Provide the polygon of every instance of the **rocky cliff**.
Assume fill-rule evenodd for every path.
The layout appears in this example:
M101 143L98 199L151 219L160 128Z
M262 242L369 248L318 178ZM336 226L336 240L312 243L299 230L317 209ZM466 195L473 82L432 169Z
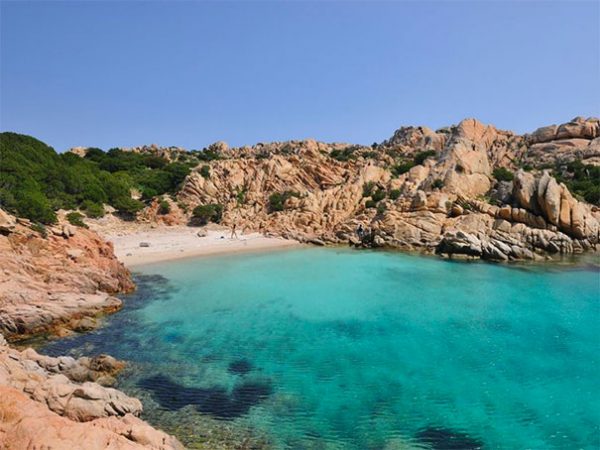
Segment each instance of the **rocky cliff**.
M401 128L388 140L370 147L322 143L310 140L260 144L251 147L229 148L222 142L208 148L219 158L200 164L187 178L177 198L190 212L196 205L219 204L224 208L222 222L226 225L237 224L239 228L264 232L316 243L351 243L368 246L385 246L451 255L460 254L496 260L531 259L558 253L574 253L592 249L597 245L600 215L598 208L578 199L546 169L577 161L582 164L596 165L600 163L600 120L577 118L566 124L542 128L523 137L468 118L456 126L434 131L422 126ZM355 231L360 225L369 232L359 237Z
M16 339L37 333L50 331L63 335L74 331L86 331L96 326L96 319L100 314L117 311L122 302L110 294L128 291L134 288L129 272L115 257L112 246L90 230L65 224L43 227L12 216L0 210L0 363L0 448L13 450L38 448L77 449L137 449L146 448L162 450L183 448L177 440L153 428L138 418L143 409L140 401L110 387L115 381L113 375L125 365L106 355L75 360L69 357L54 358L40 355L31 349L20 351L10 348L4 337Z

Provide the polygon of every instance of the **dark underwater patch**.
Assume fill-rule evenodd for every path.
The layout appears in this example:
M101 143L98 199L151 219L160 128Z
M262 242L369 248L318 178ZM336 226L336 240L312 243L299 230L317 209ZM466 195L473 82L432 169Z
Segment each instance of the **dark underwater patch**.
M234 374L244 375L248 373L252 370L252 363L246 359L239 359L230 363L228 367L228 372Z
M172 411L180 409L185 406L192 405L200 412L224 419L232 419L246 414L252 407L267 398L272 392L272 387L268 384L261 382L244 382L235 387L230 395L225 389L220 387L208 388L199 388L187 387L177 383L163 375L158 375L141 380L138 384L141 388L150 391L162 407Z
M416 438L419 442L427 445L434 450L479 450L483 449L483 443L467 434L442 427L427 427L417 433Z

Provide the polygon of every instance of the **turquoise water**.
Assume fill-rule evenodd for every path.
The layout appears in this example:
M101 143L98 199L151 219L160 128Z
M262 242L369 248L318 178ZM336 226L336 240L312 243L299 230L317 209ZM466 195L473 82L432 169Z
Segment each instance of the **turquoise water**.
M406 448L599 449L600 403L600 280L598 270L451 262L396 253L324 249L303 249L291 251L194 259L145 266L138 272L139 291L126 299L126 309L108 319L105 327L92 333L50 343L42 350L49 353L107 352L130 361L140 370L131 370L119 380L121 389L138 394L143 391L150 401L145 404L148 419L161 409L183 415L192 410L265 434L275 448L395 449Z

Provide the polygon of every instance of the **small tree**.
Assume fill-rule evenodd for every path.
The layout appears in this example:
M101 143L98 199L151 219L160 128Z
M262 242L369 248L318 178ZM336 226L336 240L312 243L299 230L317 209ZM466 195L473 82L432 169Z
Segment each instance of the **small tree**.
M193 217L200 225L205 225L209 222L219 223L221 221L223 212L223 206L219 204L208 204L206 205L200 205L194 208L193 213Z
M98 218L103 217L105 213L103 205L87 200L85 200L82 204L81 208L85 213L88 218Z
M433 189L440 189L444 187L444 181L440 179L437 179L433 181L432 186Z

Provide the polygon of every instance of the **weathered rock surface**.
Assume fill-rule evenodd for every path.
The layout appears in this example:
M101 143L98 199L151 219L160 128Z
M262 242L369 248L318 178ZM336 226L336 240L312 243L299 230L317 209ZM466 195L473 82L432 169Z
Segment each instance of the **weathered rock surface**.
M102 313L117 311L121 307L121 301L110 294L132 290L134 286L128 270L114 256L112 245L102 239L92 231L67 225L59 225L47 228L47 239L34 230L26 221L18 220L10 230L0 235L0 330L8 339L44 331L59 331L63 329L88 329L93 326L95 317ZM12 217L2 211L2 216Z
M372 246L388 246L412 250L458 254L461 247L468 255L497 260L533 259L543 255L578 252L595 248L598 242L599 214L596 209L574 198L567 188L546 172L519 170L513 182L496 181L493 172L498 167L516 170L517 164L539 166L537 145L561 145L561 150L545 150L543 164L568 161L591 154L588 149L597 147L599 120L577 118L567 124L538 130L531 135L520 136L468 118L455 127L434 131L422 126L402 128L376 148L322 143L310 140L266 144L232 149L223 145L215 146L213 150L221 153L221 159L210 162L210 177L203 177L196 170L188 177L177 198L190 211L199 204L219 203L224 206L223 225L237 224L238 228L280 235L305 242L338 243ZM397 158L409 159L425 150L434 155L396 177L392 170ZM366 185L387 195L373 207L368 202L370 196L364 194ZM468 233L474 228L480 246L462 246L465 236L455 234L461 231ZM294 193L286 196L282 207L272 212L269 199L272 194ZM359 225L369 232L359 239L355 233Z

